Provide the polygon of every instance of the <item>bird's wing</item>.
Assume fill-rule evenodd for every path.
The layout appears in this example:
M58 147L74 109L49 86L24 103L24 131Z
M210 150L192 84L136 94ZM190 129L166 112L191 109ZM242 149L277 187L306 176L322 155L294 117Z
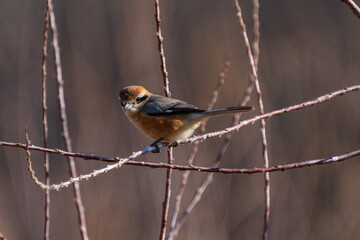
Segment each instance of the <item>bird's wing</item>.
M169 98L162 96L158 95L154 95L149 98L149 99L143 107L142 106L141 112L142 112L150 116L166 116L171 115L182 114L198 112L204 112L204 110L197 108L197 107L182 101L175 99Z

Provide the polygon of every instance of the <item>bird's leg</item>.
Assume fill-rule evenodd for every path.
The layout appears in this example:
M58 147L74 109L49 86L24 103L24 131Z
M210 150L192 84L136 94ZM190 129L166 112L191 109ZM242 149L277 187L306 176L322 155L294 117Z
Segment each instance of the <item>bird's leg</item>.
M160 147L159 145L164 138L162 136L161 138L153 142L150 146L156 147L155 148L152 152L155 153L160 153Z

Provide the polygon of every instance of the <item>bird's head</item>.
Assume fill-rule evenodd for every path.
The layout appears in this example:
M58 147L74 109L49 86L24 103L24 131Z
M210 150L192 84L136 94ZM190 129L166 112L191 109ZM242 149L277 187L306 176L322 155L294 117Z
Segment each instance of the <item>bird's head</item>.
M147 102L150 95L150 94L144 87L140 86L129 86L122 89L119 94L119 98L121 102L121 104L123 108L126 113L135 113L139 111L143 105Z

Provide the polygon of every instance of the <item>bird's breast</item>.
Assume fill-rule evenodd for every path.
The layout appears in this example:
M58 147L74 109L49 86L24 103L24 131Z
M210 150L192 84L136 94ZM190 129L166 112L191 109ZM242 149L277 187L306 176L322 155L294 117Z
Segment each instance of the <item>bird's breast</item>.
M162 138L164 142L173 142L179 140L185 139L191 136L194 131L199 125L201 121L193 121L191 118L179 115L167 116L149 116L140 112L132 114L127 114L128 118L132 121L134 125L146 135L155 140Z

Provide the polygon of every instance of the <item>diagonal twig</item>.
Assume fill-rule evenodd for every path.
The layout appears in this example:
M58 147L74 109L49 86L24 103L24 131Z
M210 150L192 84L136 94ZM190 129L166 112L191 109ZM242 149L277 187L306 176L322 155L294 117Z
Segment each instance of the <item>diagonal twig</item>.
M56 22L54 13L53 8L52 0L47 0L48 7L50 12L50 21L53 43L55 61L56 69L57 91L58 97L58 101L62 126L62 132L63 138L66 144L66 149L72 153L72 148L70 136L68 127L66 111L64 92L64 82L62 76L61 60L60 55L60 50L58 40ZM85 212L84 207L82 201L79 183L75 182L74 185L74 193L77 211L79 220L81 237L84 240L89 240L85 217ZM74 158L68 157L69 164L70 168L70 173L72 178L77 178L77 173Z
M206 176L203 181L200 185L193 197L187 205L184 211L178 221L174 225L173 229L169 234L169 240L174 239L177 234L184 223L187 217L200 200L205 190L212 181L214 172L209 172ZM213 163L212 168L217 168L221 162L222 159L231 141L232 133L226 134L226 136L220 147L217 155ZM250 96L253 86L253 81L249 81L248 87L246 89L241 101L240 100L240 105L245 105L250 100ZM239 121L242 113L237 113L234 117L232 121L232 126L236 125Z
M178 141L177 144L183 144L196 141L202 141L208 138L216 137L221 136L230 132L237 131L241 128L247 125L252 124L260 120L283 114L291 111L304 109L305 108L319 104L330 100L336 97L344 95L344 94L356 91L360 91L360 85L355 85L349 87L326 94L315 99L311 100L298 104L287 107L277 110L272 111L241 122L233 127L226 128L226 129L201 135L191 137L185 140Z
M186 171L183 175L179 189L175 199L175 203L174 210L171 221L171 226L169 231L169 235L173 230L175 226L178 214L180 210L180 206L182 198L188 178L190 171ZM207 109L209 110L212 109L215 104L216 103L218 94L220 89L224 83L225 77L230 67L231 59L232 59L232 55L230 54L225 62L222 72L220 72L219 77L219 79L216 87L213 92L213 94ZM197 152L200 141L196 141L193 145L188 161L188 165L192 165ZM199 134L204 134L206 124L208 120L206 117L201 123L200 127Z
M259 56L260 52L259 46L260 38L260 34L259 27L260 29L259 14L259 9L260 7L259 0L253 0L254 10L253 9L254 32L254 40L253 44L254 58L251 51L250 46L247 46L247 53L251 64L251 58L253 57L254 66L252 66L252 76L255 80L255 85L258 97L258 102L261 114L263 114L264 110L261 91L257 73L258 71ZM270 176L268 172L264 173L265 191L265 206L264 219L263 236L263 240L267 240L268 238L269 227L270 213ZM264 166L267 167L269 166L268 151L268 147L266 137L266 127L265 120L261 120L261 133L263 148L263 152ZM236 0L235 4L238 14L239 22L243 29L243 36L246 43L248 45L248 40L246 31L246 27L242 18L241 9L239 5L237 0Z
M348 5L351 10L353 11L354 15L358 17L360 20L360 9L353 0L340 0L343 2Z

